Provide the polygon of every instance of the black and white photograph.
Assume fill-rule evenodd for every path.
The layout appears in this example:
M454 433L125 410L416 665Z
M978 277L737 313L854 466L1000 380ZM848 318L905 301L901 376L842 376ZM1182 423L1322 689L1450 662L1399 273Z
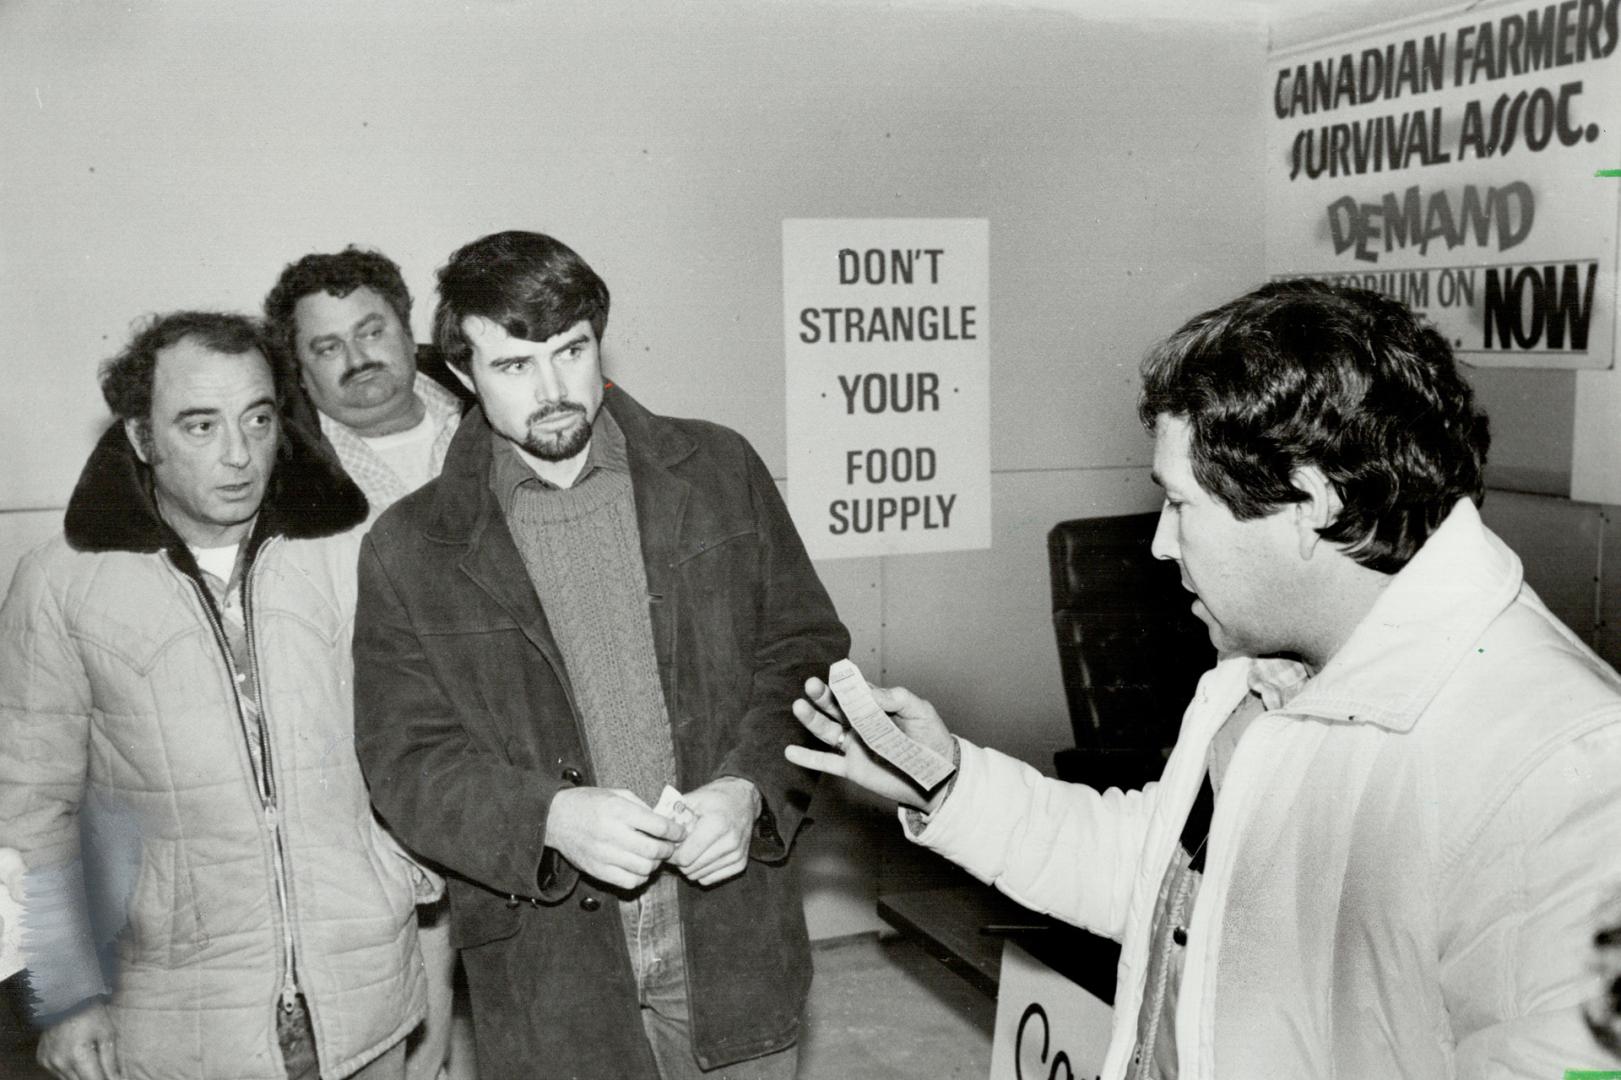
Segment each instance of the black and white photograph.
M0 0L0 528L0 1077L39 1080L1621 1080L1621 0Z

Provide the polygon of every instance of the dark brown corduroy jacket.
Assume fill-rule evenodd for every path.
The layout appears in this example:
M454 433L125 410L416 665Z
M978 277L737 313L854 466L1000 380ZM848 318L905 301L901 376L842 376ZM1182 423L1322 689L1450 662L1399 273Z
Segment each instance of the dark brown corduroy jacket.
M488 481L493 433L477 408L463 420L440 477L390 508L370 531L362 551L355 645L358 746L375 805L403 842L449 871L453 941L464 950L482 1077L658 1077L640 1022L632 971L613 891L554 857L543 859L548 806L562 787L596 784L561 654ZM603 400L625 435L647 576L650 618L682 791L727 774L751 779L764 800L745 873L711 889L679 884L695 1052L703 1066L714 1067L782 1048L795 1040L811 970L801 900L788 852L806 814L814 780L782 757L784 745L805 740L788 707L807 679L847 653L850 641L811 565L767 469L741 435L713 424L655 416L612 385Z

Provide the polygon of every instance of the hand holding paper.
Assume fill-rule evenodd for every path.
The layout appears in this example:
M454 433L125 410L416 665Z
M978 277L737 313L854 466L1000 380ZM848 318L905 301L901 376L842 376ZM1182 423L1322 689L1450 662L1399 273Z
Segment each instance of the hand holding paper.
M931 704L902 688L869 687L853 663L840 660L830 672L830 681L852 672L862 690L853 692L848 682L843 683L851 702L842 708L842 695L836 700L835 689L817 678L806 681L805 696L792 704L794 715L812 735L835 750L819 751L800 746L788 746L784 754L796 764L841 777L882 796L919 809L930 809L944 790L941 783L952 774L953 738ZM842 723L852 709L863 713L861 726L850 716L854 735Z
M849 723L871 750L926 791L933 790L956 770L948 758L904 733L877 703L862 674L853 662L844 658L831 666L829 684Z
M627 890L642 884L672 854L685 835L681 826L667 817L659 815L628 790L593 787L572 787L563 789L553 798L546 825L545 844L555 849L576 868L604 882Z
M673 786L666 784L657 803L654 808L654 812L677 822L690 832L691 828L697 822L697 816L685 803L682 796Z
M675 813L685 813L690 820L685 838L670 857L670 862L688 879L701 886L712 885L742 873L746 868L754 823L760 812L760 796L751 781L733 776L722 776L676 799L674 805Z

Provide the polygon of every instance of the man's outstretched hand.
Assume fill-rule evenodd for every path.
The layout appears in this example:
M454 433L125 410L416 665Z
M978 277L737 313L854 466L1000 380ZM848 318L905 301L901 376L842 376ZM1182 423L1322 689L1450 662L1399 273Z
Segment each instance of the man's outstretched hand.
M791 705L795 717L817 740L834 749L822 752L793 744L784 751L789 760L804 767L843 778L881 796L924 811L933 810L943 796L944 784L931 795L870 751L857 733L846 726L845 718L826 682L815 677L806 681L804 696ZM947 759L953 757L953 738L931 703L902 688L884 688L869 684L874 700L908 736Z

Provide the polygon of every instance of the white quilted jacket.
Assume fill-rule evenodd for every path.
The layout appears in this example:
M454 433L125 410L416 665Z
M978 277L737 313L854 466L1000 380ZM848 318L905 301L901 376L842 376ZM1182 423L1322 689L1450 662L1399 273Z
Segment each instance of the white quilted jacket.
M196 583L163 551L75 550L60 536L22 559L0 613L0 845L19 848L27 865L24 957L44 1012L64 1009L108 989L122 1063L130 1079L285 1080L274 1026L290 949L297 981L310 1009L324 1076L346 1075L400 1039L423 1015L424 990L416 948L412 868L374 820L353 748L351 640L358 539L353 532L324 539L269 538L260 549L249 580L253 645L267 725L274 810L268 810L254 773L228 667ZM94 950L112 940L111 987L104 986Z
M1598 991L1592 939L1601 905L1621 893L1621 682L1522 585L1520 563L1464 502L1393 582L1341 652L1283 709L1262 714L1242 735L1217 799L1203 880L1190 927L1176 1035L1183 1080L1332 1077L1374 1080L1561 1076L1566 1069L1608 1067L1581 1025L1576 1005ZM1248 658L1223 661L1201 681L1162 779L1141 791L1103 793L1050 779L1012 758L965 743L955 790L916 838L1027 905L1122 941L1113 1037L1103 1077L1118 1080L1129 1066L1144 987L1149 927L1157 889L1199 786L1210 739L1247 691Z

